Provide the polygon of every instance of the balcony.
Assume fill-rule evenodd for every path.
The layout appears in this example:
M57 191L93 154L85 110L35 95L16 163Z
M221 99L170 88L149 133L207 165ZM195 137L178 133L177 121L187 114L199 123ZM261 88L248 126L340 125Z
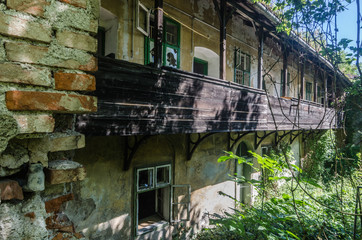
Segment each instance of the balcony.
M335 111L320 104L296 99L286 99L269 96L262 90L239 85L231 82L169 68L156 69L152 67L106 58L99 58L99 69L96 73L97 89L93 94L98 97L98 113L78 116L77 125L77 130L88 135L116 135L120 136L139 135L222 132L260 131L325 129L336 128Z

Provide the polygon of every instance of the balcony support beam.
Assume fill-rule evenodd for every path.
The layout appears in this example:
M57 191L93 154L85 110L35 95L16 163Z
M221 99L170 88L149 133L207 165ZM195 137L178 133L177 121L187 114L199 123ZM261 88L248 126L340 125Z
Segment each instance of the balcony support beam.
M264 31L263 27L260 27L258 33L259 40L258 55L258 71L257 75L258 79L258 88L261 89L263 88L263 76L262 72L263 68L263 57L264 39Z
M162 50L163 30L163 0L155 0L155 11L154 32L154 66L159 69L162 65Z

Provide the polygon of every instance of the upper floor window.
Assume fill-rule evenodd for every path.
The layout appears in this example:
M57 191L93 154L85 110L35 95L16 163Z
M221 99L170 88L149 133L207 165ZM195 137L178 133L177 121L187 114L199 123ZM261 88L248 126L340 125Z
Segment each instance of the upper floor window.
M176 68L180 68L180 24L177 22L172 20L165 17L164 20L163 32L162 53L163 65ZM145 64L154 63L154 38L153 33L154 15L150 15L150 36L146 37L145 44L146 44L145 49Z
M202 74L204 75L208 75L208 62L201 59L195 57L194 59L193 66L193 72L196 73Z
M244 85L250 86L250 56L242 52L241 51L240 49L236 49L235 52L235 57L234 76L234 82Z
M311 101L312 101L312 83L308 82L306 82L306 100Z
M283 70L281 70L281 77L280 92L280 96L282 96L284 85L285 84ZM287 89L285 95L286 96L290 96L290 74L288 71L287 76Z

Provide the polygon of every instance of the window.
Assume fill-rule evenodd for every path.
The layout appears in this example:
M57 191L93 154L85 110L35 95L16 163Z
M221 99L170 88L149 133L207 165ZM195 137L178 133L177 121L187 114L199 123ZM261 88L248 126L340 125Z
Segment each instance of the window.
M240 184L239 185L239 189L240 193L238 194L241 202L244 204L248 204L251 203L251 187L249 183L242 183ZM237 164L237 176L240 177L244 177L246 181L247 180L251 180L251 176L252 170L251 166L245 163L242 164ZM248 148L246 144L242 141L238 146L237 150L236 151L236 155L242 157L251 161L252 158L250 153L248 152Z
M204 75L208 75L208 62L198 58L194 58L193 67L193 72L196 73L202 74Z
M286 91L285 96L290 96L290 74L291 73L287 72L287 93ZM284 79L283 79L284 77L283 70L281 70L281 82L280 87L281 85L280 92L280 96L282 96L284 85Z
M180 62L180 24L168 18L164 18L163 40L162 47L163 61L163 65L176 68L179 68ZM146 44L145 49L145 64L154 63L154 38L153 33L154 15L150 15L150 36L146 37L145 44Z
M306 100L311 101L312 101L312 83L308 82L306 82Z
M149 23L150 17L150 10L148 9L141 3L137 0L137 2L136 7L137 5L136 12L136 27L140 32L146 36L149 36L150 22Z
M269 156L271 152L272 148L272 146L270 145L264 145L266 146L262 146L261 149L262 156L266 155Z
M318 103L324 104L322 103L324 103L324 99L322 90L321 86L317 86L317 97Z
M234 81L237 83L244 85L250 86L250 56L246 54L242 53L240 49L236 49L235 52L235 58L234 77Z
M169 222L172 222L185 220L189 220L190 204L190 196L191 194L190 185L171 185L171 164L166 164L149 167L135 169L136 176L135 197L135 234L138 235L156 230ZM181 218L186 214L186 219ZM179 213L182 208L182 214Z

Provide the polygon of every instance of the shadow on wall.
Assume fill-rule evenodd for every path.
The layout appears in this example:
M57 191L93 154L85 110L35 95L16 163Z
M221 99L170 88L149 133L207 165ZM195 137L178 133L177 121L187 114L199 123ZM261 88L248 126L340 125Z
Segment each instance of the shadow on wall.
M161 70L150 67L118 60L103 58L99 58L99 70L96 74L97 82L96 90L93 94L98 97L98 112L94 114L78 116L77 130L86 134L95 136L104 135L132 135L193 133L202 132L219 132L253 130L265 126L259 121L267 117L261 114L266 111L267 104L265 96L261 91L206 76L168 68Z

